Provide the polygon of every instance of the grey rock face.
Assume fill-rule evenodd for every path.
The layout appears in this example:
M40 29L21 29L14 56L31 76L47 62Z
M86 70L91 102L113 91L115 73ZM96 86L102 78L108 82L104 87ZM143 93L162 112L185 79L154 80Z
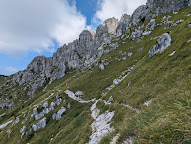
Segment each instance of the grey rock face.
M95 54L97 57L101 57L103 53L103 50L98 50L96 49L109 40L110 34L115 33L116 29L118 25L118 20L114 18L109 18L111 19L108 19L101 25L97 28L96 33L85 30L79 35L79 39L75 40L67 45L63 45L62 47L58 48L57 52L53 54L53 57L38 56L29 64L27 69L23 71L17 73L13 75L13 79L12 80L14 84L19 83L19 85L23 85L30 83L31 87L31 89L37 89L37 88L42 86L46 83L50 82L56 79L62 78L66 73L72 70L78 69L85 65L85 66L92 62L96 59ZM30 95L34 95L34 93L29 92L28 94Z
M137 25L137 23L142 22L143 22L148 19L152 17L153 18L161 14L165 14L179 11L181 9L187 6L191 6L191 0L147 0L147 4L145 5L143 5L137 8L132 15L132 19L133 25Z
M108 29L106 25L102 25L98 26L98 28L96 29L95 40L95 41L101 45L102 42L106 41L106 39L108 36Z
M139 7L135 10L131 17L125 13L121 18L119 22L116 18L111 18L104 21L96 30L96 34L92 31L85 30L79 35L79 39L77 39L67 45L63 45L62 47L58 48L56 53L53 54L53 57L38 56L29 64L26 70L18 72L19 73L14 74L12 80L14 84L18 83L20 85L29 85L28 89L31 90L27 93L31 96L34 95L34 90L40 87L49 82L50 84L53 80L61 78L68 72L79 69L84 66L87 66L92 63L98 58L102 56L103 54L107 54L109 51L102 49L97 49L112 40L112 38L115 38L121 35L124 35L130 32L130 28L134 30L133 26L137 26L139 22L143 22L151 17L155 17L159 15L178 11L182 8L187 6L191 6L191 0L147 0L147 4ZM140 30L140 27L131 34L131 39L139 42L143 37L141 39L141 35L147 35L151 33L155 26L155 21L151 20L144 32ZM170 28L170 22L169 25Z
M93 39L93 35L91 34L92 33L87 30L85 30L83 31L82 32L79 36L79 45L85 48L90 47L91 43L92 45Z
M141 5L143 6L140 6L133 12L132 17L133 25L137 25L137 23L142 22L144 22L146 18L146 15L147 17L150 12L147 6L145 5Z
M127 33L131 32L129 31L131 18L130 15L124 14L123 14L120 21L119 22L119 23L116 29L116 35L119 36L126 33Z
M154 46L149 52L149 56L152 56L157 53L163 51L168 47L171 45L171 36L167 33L163 34L159 39L158 38L157 45Z
M79 39L79 44L75 50L80 56L81 54L81 57L85 57L87 55L91 53L91 49L90 48L93 42L95 34L92 34L90 31L86 30L85 30L80 34Z
M51 102L50 106L48 108L48 102L44 102L40 107L44 109L42 111L38 113L38 109L37 111L38 108L34 108L33 111L33 115L32 113L31 117L34 117L36 121L37 120L38 120L42 118L43 116L44 118L44 115L49 113L51 111L55 109L55 106L57 106L61 104L61 103L65 101L66 100L62 100L61 98L57 98L59 99L56 99L56 101Z
M34 82L30 84L32 85L32 89L35 89L44 85L48 80L52 81L56 79L62 78L65 74L67 72L73 69L77 69L81 67L82 65L82 61L79 56L82 52L83 53L87 54L89 49L88 49L93 41L93 37L89 31L83 31L80 36L78 41L74 41L74 42L67 45L65 45L60 48L58 48L57 53L54 53L53 57L48 58L44 56L39 56L37 57L29 64L27 69L23 71L17 73L13 75L13 79L12 79L14 83L19 83L19 85L28 84L26 83ZM84 48L82 50L81 46L82 47Z
M61 104L62 103L62 99L60 98L56 100L55 103L57 106Z
M113 34L115 32L118 25L118 20L117 19L113 17L114 18L110 18L104 21L103 24L105 26L108 28L108 32L109 34Z
M165 14L178 11L182 8L188 6L190 2L190 0L147 0L147 5L148 7L151 11L152 12L156 11L157 8L160 8L159 11L160 14Z

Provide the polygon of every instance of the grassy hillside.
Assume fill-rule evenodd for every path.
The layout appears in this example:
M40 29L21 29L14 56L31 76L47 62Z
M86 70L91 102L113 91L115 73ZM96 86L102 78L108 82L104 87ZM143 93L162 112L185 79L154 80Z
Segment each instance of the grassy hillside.
M9 88L5 87L1 88L1 97L13 100L15 106L12 110L0 109L0 114L6 113L6 115L0 118L0 125L19 116L20 120L15 126L11 124L1 130L0 139L0 143L40 143L50 143L83 144L89 141L89 138L92 132L91 125L94 120L91 116L90 108L94 102L82 104L68 97L68 95L63 91L68 90L75 92L81 90L84 94L81 98L85 100L89 100L93 98L107 100L113 95L114 101L111 105L105 105L103 101L98 101L97 106L102 114L107 110L116 112L112 120L112 126L116 129L111 134L102 139L100 143L109 143L115 135L120 134L118 144L131 137L133 138L135 143L153 144L154 143L191 143L191 62L191 42L188 41L191 39L191 27L187 27L191 22L191 16L186 16L191 13L191 8L185 8L177 14L162 15L156 18L157 24L160 23L163 17L171 15L170 21L177 21L183 18L184 22L165 30L166 24L156 26L152 33L138 43L129 39L123 40L121 39L113 40L113 43L118 42L120 46L115 50L101 57L99 61L100 65L102 61L109 62L103 71L93 64L90 69L86 68L77 72L67 75L61 79L56 80L43 91L43 89L38 89L36 97L30 98L26 95L27 91L23 91L23 87L16 85ZM59 97L66 100L52 111L44 116L48 119L46 127L35 132L30 130L30 126L39 121L29 117L33 112L33 108L46 98L50 96L51 92L55 94L48 99L49 103L56 100ZM163 53L158 53L151 57L148 54L149 50L156 44L158 37L167 32L172 36L172 44ZM59 121L52 120L52 114L60 109L61 105L67 107L67 103L71 103L71 108L67 110ZM129 73L127 77L120 83L110 90L106 89L113 84L113 80L121 76L123 72ZM20 129L26 124L26 129L30 131L26 136L26 134L21 138ZM152 102L148 107L143 104L148 101ZM9 139L7 131L11 129L11 133ZM128 57L128 53L133 53L132 57ZM123 56L127 56L126 60L122 60ZM131 66L135 67L131 70L127 71ZM174 55L170 56L168 55L175 51ZM143 24L146 26L149 21ZM26 120L25 124L21 123ZM108 45L106 48L110 48Z

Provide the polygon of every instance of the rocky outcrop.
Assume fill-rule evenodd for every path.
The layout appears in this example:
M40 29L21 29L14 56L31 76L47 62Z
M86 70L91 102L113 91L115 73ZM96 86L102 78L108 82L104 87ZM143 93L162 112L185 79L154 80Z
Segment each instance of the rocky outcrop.
M137 30L136 28L135 32L132 32L131 37L132 40L134 40L138 37L140 37L143 32L142 30Z
M164 51L165 49L171 45L171 36L167 33L163 34L159 39L158 38L157 45L154 46L149 52L149 56L152 56L157 53L160 52Z
M26 128L25 124L20 130L21 135L21 139L24 134L26 129Z
M77 96L82 96L84 93L82 91L78 91L74 94Z
M114 18L110 18L104 21L103 24L105 26L108 28L108 33L111 34L115 33L116 29L118 25L118 20L117 19L113 17Z
M19 73L14 74L12 79L14 83L19 83L19 85L27 84L31 82L32 88L33 89L43 86L46 82L55 80L56 79L61 78L69 71L75 69L79 69L83 64L81 59L90 53L90 49L89 48L93 41L93 37L91 33L88 31L83 31L80 35L79 40L76 40L73 42L63 46L60 48L58 48L57 52L52 55L54 56L48 58L44 56L39 56L34 59L28 66L26 70L18 72Z
M93 42L95 34L93 34L89 31L88 30L84 30L79 36L79 45L78 45L76 49L75 47L76 52L82 57L84 57L88 55L89 54L91 54L91 50L90 48Z
M13 120L11 120L7 122L0 125L0 129L2 129L9 125L11 123L12 123Z
M140 6L134 11L132 15L132 19L133 25L137 25L137 23L142 22L144 22L147 18L148 20L148 18L150 11L148 8L149 7L145 5L141 5L143 6Z
M53 114L52 117L53 120L58 120L62 117L63 113L67 110L66 109L65 107L61 107L61 108L58 112Z
M98 28L96 30L95 39L95 43L96 43L95 47L99 47L102 43L106 41L109 34L108 33L108 29L106 25L102 25L98 26Z
M44 117L44 118L37 123L38 124L33 124L32 128L33 128L34 131L36 131L42 128L45 128L46 124L46 117Z
M151 19L147 26L146 27L145 31L146 29L146 31L150 31L154 30L155 24L156 24L155 19Z
M13 121L13 125L17 124L19 121L20 120L19 117L15 117L17 118Z
M102 49L101 51L97 50L97 48L107 41L110 35L110 34L115 32L118 24L118 20L114 18L110 18L112 19L105 20L103 24L98 27L95 34L94 33L93 31L84 30L79 36L79 39L75 40L67 45L63 45L62 47L58 48L57 52L52 55L54 56L48 58L44 56L39 56L35 58L34 59L28 66L26 70L18 72L19 73L14 74L12 80L14 84L19 83L19 85L27 84L31 85L32 90L42 86L46 83L50 82L56 79L62 78L66 73L72 70L81 68L82 66L87 65L92 62L96 59L95 55L99 58L103 53ZM35 94L30 92L29 94Z
M54 110L55 108L55 106L59 106L62 102L65 102L65 100L63 100L60 98L56 99L56 100L51 102L49 108L48 106L48 102L44 102L41 106L35 107L33 110L33 114L31 114L31 117L34 117L36 121L37 120L38 120L42 118L43 116L44 118L44 115L49 113L49 112ZM42 111L38 112L40 108L40 110Z
M120 20L116 29L116 36L119 36L126 33L129 33L131 31L129 30L131 18L130 15L124 14L123 14Z
M8 101L4 100L6 101L0 103L0 108L3 109L5 108L10 109L13 107L14 103L13 101L7 100Z
M190 0L147 0L147 5L149 9L151 12L155 12L161 14L165 14L179 11L181 9L187 6L189 6L190 2Z
M166 14L174 12L178 12L181 9L187 6L191 6L191 4L190 0L147 0L147 4L145 5L143 5L137 8L132 15L132 19L133 25L137 25L139 22L143 22L148 19L153 18L161 14Z
M105 69L104 64L100 64L99 67L102 71L103 70Z

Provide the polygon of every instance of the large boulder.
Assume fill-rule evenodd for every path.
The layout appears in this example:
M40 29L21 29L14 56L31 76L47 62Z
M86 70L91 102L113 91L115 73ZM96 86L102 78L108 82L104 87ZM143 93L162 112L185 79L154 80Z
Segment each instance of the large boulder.
M61 108L58 112L53 114L52 117L53 120L58 120L62 117L63 113L67 110L66 109L65 107L61 107Z
M146 31L150 31L154 30L154 28L156 24L155 19L151 19L147 26L146 27L145 31L146 29Z
M152 56L157 53L160 52L164 51L165 49L171 45L171 36L167 33L163 34L157 41L157 45L154 46L149 52L149 56Z
M37 131L38 129L45 128L46 124L46 117L45 117L36 124L32 124L34 125L32 127L34 131Z

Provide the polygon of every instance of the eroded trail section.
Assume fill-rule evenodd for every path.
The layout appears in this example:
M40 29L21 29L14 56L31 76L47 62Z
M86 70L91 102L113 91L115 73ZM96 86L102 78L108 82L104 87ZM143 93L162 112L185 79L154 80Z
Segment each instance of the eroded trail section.
M96 99L88 100L89 101L84 100L79 97L76 96L72 91L66 90L65 93L72 99L77 101L81 103L85 103L94 102L95 100Z
M114 111L111 112L107 111L104 113L100 115L99 114L100 110L96 107L96 105L98 101L98 100L92 105L91 110L92 114L91 115L94 120L95 118L95 121L91 124L92 130L92 135L90 136L90 140L88 144L98 144L102 138L108 135L112 132L114 131L114 127L111 127L111 123L109 123L113 117L114 115Z
M72 99L77 101L81 103L84 103L95 102L95 100L97 104L98 101L101 101L105 103L105 105L109 105L112 104L108 101L100 99L96 100L96 98L89 100L84 100L79 97L76 96L72 91L68 90L66 90L65 93ZM137 112L138 113L142 110L136 109L138 108L133 108L133 107L127 104L121 103L117 103L120 105L127 107L132 110ZM94 108L96 104L94 103L95 104L94 106ZM95 112L94 110L93 113Z

